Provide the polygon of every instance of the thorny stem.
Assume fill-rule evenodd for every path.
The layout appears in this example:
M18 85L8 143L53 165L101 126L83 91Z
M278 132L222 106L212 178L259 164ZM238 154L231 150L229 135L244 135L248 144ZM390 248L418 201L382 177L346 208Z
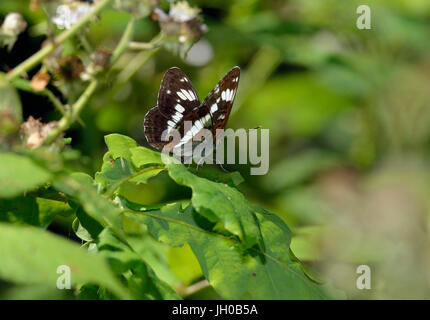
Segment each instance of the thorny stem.
M111 3L114 0L102 0L96 4L92 10L69 29L65 31L58 35L55 39L40 50L17 66L11 71L6 75L6 80L11 81L19 77L19 76L35 67L38 64L46 57L52 53L56 48L68 39L74 35L84 26L95 16Z
M68 129L73 122L78 119L81 112L89 100L96 90L99 84L99 79L93 79L80 97L73 106L70 114L65 114L59 122L57 127L53 130L50 133L43 143L46 145L52 143L63 132ZM136 22L135 18L132 17L129 22L123 34L119 43L115 49L110 63L112 65L115 61L127 48L128 43L131 39Z
M22 74L30 70L40 63L43 59L49 55L60 45L68 39L73 36L95 16L114 1L112 0L100 0L90 12L69 29L61 33L48 44L32 56L25 60L6 75L6 80L10 82L17 82ZM66 111L60 101L48 90L39 93L46 95L63 116L58 123L58 126L52 130L44 142L44 145L50 144L66 130L67 130L74 121L79 120L79 115L89 100L96 90L99 84L99 79L93 79L77 101L72 107L70 111ZM112 66L124 52L129 48L129 44L132 39L136 23L136 18L131 17L127 26L120 40L111 57L110 66Z

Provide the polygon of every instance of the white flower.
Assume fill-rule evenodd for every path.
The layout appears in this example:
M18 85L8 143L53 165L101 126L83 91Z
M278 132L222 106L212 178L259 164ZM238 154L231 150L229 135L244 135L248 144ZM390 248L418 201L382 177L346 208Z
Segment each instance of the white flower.
M2 30L7 34L11 36L17 36L25 30L27 26L27 24L20 13L9 13L6 17L4 21L2 26Z
M57 25L58 29L69 29L75 24L83 17L91 11L91 5L85 3L73 8L67 5L62 5L58 6L56 12L56 16L52 18L52 22Z
M196 8L191 8L187 1L183 1L175 4L172 4L169 11L169 16L171 16L175 21L180 22L186 22L191 20L197 17L199 13L200 9Z

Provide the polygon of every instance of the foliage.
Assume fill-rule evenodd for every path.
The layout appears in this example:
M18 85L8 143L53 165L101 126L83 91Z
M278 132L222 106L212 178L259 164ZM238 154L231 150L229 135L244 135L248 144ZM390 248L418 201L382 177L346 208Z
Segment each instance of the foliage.
M47 175L18 189L33 193L22 198L12 198L16 194L3 192L9 199L2 200L2 210L7 210L10 222L20 221L37 226L47 226L33 221L34 217L49 217L51 222L54 214L64 214L64 207L72 208L76 217L73 224L75 233L84 242L83 247L89 249L90 255L71 242L32 228L1 223L2 249L1 277L8 281L50 285L58 275L54 272L58 265L71 265L73 283L80 286L79 297L92 298L104 298L108 297L146 299L179 299L179 295L164 279L156 264L152 267L127 239L139 237L141 242L151 234L155 239L174 247L189 245L196 256L204 275L214 289L223 297L232 299L249 298L253 299L320 298L328 297L322 288L304 273L299 262L290 252L291 232L282 220L258 207L250 204L236 188L225 183L215 182L193 174L174 159L165 166L158 153L140 146L132 138L114 133L105 137L108 148L101 171L97 173L95 180L89 176L81 173L68 174L60 169L53 176ZM122 188L126 183L136 187L143 183L151 183L150 179L162 170L166 170L175 182L192 187L192 198L186 201L162 204L156 209L130 201L127 194L133 190ZM14 157L15 170L25 172L35 167L42 171L30 158L6 151L2 157ZM147 231L132 232L126 225L127 219L140 227L146 225ZM12 170L4 171L6 181L26 180L19 176L15 178ZM50 191L51 196L64 197L56 201L42 198L46 191ZM19 201L31 202L24 207L15 208ZM101 286L104 290L96 289L89 284ZM105 259L109 262L111 271L106 268ZM16 245L6 245L8 238ZM29 254L37 247L37 255ZM5 190L11 189L9 185L3 184ZM27 209L35 203L37 208ZM227 180L220 174L219 180Z
M0 7L0 141L0 298L159 299L196 298L318 298L345 297L326 290L325 282L343 291L351 299L427 298L429 294L429 144L430 133L429 58L429 1L420 0L369 0L366 4L371 8L372 30L356 29L358 0L292 0L190 1L126 0L62 1L29 1L1 0ZM155 105L162 74L172 66L181 67L193 82L201 99L210 91L223 74L234 65L241 66L241 79L228 128L251 128L259 125L270 130L270 170L266 176L249 176L249 165L228 165L229 175L209 166L198 169L161 161L160 154L147 148L142 126L144 114ZM55 289L57 265L69 263L80 268L72 268L73 291ZM372 268L372 290L356 289L357 267L364 263ZM58 5L71 5L76 21L64 24L58 14Z

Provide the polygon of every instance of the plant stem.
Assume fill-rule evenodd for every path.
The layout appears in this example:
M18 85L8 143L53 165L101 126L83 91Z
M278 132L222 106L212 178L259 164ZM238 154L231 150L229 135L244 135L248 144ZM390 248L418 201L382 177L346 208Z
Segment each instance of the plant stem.
M51 102L57 110L61 112L63 116L64 116L66 112L62 103L61 102L50 90L46 89L44 91L43 89L43 94L46 95Z
M78 118L80 113L92 95L95 91L99 83L99 81L94 78L90 83L84 92L76 102L72 108L71 114L65 114L59 122L57 127L53 130L51 132L45 140L44 143L45 145L51 143L63 132L68 129L73 122Z
M160 49L158 48L146 51L140 51L133 57L129 61L129 63L122 67L115 64L114 68L121 70L116 79L116 83L123 84L128 82L145 63Z
M66 112L64 107L60 100L52 93L49 89L45 88L43 90L39 91L34 90L31 86L30 81L24 79L18 78L13 81L13 86L18 89L35 94L46 96L51 102L58 111L64 116Z
M74 35L84 26L96 15L109 5L113 0L100 0L94 7L92 10L69 29L65 31L60 34L51 42L27 59L17 66L5 76L8 81L11 81L15 79L33 68L38 64L46 57L52 53L56 48L68 39Z
M156 44L154 44L150 42L138 42L132 41L134 42L130 42L128 46L129 49L138 50L149 50L154 49L157 47Z
M86 35L84 34L80 34L78 35L79 41L80 41L82 46L85 50L87 53L91 53L93 50L93 48Z
M135 50L150 50L158 48L162 45L162 41L164 37L162 33L160 33L148 42L144 42L130 41L128 44L128 49Z
M95 79L91 81L89 85L84 92L76 102L73 106L72 111L71 121L75 121L90 98L97 88L99 81Z
M120 40L120 41L114 51L111 58L110 64L113 65L124 52L128 47L129 43L132 39L136 23L136 19L132 16L129 21L123 34Z
M189 286L189 287L182 288L178 288L178 291L182 298L185 298L190 296L206 288L210 287L210 283L205 279Z

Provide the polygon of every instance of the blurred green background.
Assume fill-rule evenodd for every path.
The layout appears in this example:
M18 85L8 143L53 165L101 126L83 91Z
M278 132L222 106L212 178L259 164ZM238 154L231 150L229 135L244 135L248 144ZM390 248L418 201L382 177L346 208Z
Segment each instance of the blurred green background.
M252 128L258 125L270 129L270 170L266 176L250 176L247 166L228 166L228 170L239 170L246 179L240 188L250 200L281 216L289 225L294 235L292 251L321 278L346 292L349 298L379 299L386 298L430 298L430 203L429 199L430 181L429 151L430 125L430 2L426 0L366 0L371 9L371 31L356 28L357 8L363 2L352 0L203 0L188 2L200 8L208 31L184 59L164 49L155 52L128 51L114 67L115 76L95 94L81 116L85 126L76 123L65 135L72 137L72 146L83 154L76 169L93 175L100 168L106 147L102 136L114 132L128 135L148 147L143 132L143 118L148 109L155 105L161 78L169 67L178 66L189 76L202 100L224 74L236 64L242 68L239 90L227 128ZM0 5L0 21L10 11L22 12L29 26L10 53L3 49L0 54L0 69L7 70L38 50L45 37L40 31L46 19L43 11L29 11L29 0L1 0ZM108 9L92 26L87 38L94 47L114 48L127 23L129 14ZM162 174L141 187L145 196L133 200L146 204L185 197L188 190L179 188ZM20 91L25 119L31 115L46 122L62 117L45 98ZM147 18L139 21L135 41L149 41L160 32L158 23ZM372 272L372 290L358 290L356 268L362 264L370 265ZM171 264L180 269L187 254L187 248L170 251ZM199 269L193 271L188 259L186 271L176 269L177 275L186 274L184 283L199 276ZM70 224L58 220L50 229L68 235ZM22 291L9 289L1 297L19 297ZM214 297L210 290L196 297ZM168 2L162 2L162 8L168 9Z

